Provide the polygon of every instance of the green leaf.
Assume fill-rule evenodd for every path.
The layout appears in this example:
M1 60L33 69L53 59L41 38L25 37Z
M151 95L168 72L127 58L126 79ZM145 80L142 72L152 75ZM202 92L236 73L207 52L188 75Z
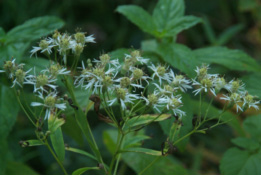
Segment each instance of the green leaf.
M40 37L45 36L53 32L57 29L61 28L64 24L64 23L60 18L52 16L45 16L43 17L39 17L31 19L27 21L21 25L18 26L9 31L6 36L6 43L10 43L13 42L17 43L19 42L23 42L27 43L40 38Z
M148 139L150 139L150 137L145 135L136 135L136 134L132 136L130 136L130 134L127 135L131 137L126 137L124 143L124 148L130 147L141 146L141 141Z
M50 137L52 145L56 153L59 160L63 162L65 157L65 148L64 144L63 135L62 131L61 126L56 127L54 123L56 118L55 116L50 116L50 118L48 120L48 128L51 132Z
M25 142L29 143L28 144L28 146L38 146L43 145L42 141L38 140L26 140Z
M236 35L244 28L244 25L242 24L238 24L230 27L226 30L218 37L217 44L219 45L223 45L225 44Z
M259 152L255 154L252 154L247 151L243 151L238 149L239 148L231 148L225 153L221 161L220 167L221 173L221 174L226 175L257 175L261 174L261 169L260 165L261 159L261 153Z
M24 174L29 175L40 175L28 166L25 164L18 162L8 162L7 166L6 175L26 175Z
M258 139L258 141L261 141L261 115L257 115L259 116L253 116L249 117L244 121L243 126L243 127L247 133L248 132L251 136L252 137Z
M202 22L202 19L194 16L186 16L179 18L172 21L168 24L168 28L166 28L165 32L164 32L160 35L166 37L171 37L175 36L182 31L188 29L201 22Z
M91 154L87 152L76 148L66 147L64 148L68 151L69 151L77 153L88 157L94 160L97 160L97 158Z
M152 15L156 25L157 25L157 29L160 33L167 29L169 29L169 24L173 22L172 21L177 19L183 16L184 14L185 8L184 1L182 0L159 0L155 8L154 7L153 15Z
M147 124L151 122L156 122L168 119L172 115L168 114L145 114L147 115L143 115L137 116L132 118L126 122L123 128L124 131L127 131L133 127L140 125Z
M128 18L131 22L138 26L141 30L150 34L155 35L156 27L152 18L150 14L145 11L145 10L138 6L132 5L123 5L118 7L117 7L116 11L122 14Z
M194 70L196 65L198 65L198 61L194 58L193 52L187 47L185 45L179 44L171 44L165 43L167 44L162 43L164 44L159 44L158 49L156 52L161 55L162 58L168 63L175 68L176 68L185 73L190 77L194 77L195 73L195 71Z
M7 140L3 138L3 140L1 137L0 142L0 165L1 165L0 168L0 174L7 174L5 173L8 157L8 152L9 154Z
M246 85L246 90L251 94L255 96L255 95L259 97L260 99L261 95L261 89L260 91L261 83L261 73L252 73L248 75L242 77L241 79Z
M260 145L256 140L248 138L241 137L237 137L239 138L232 139L232 143L233 143L238 146L248 150L255 150L261 147L260 146Z
M213 28L210 23L208 18L206 17L207 16L203 17L203 25L204 33L205 33L207 38L209 42L209 43L214 44L215 44L217 39L216 40L216 36Z
M42 58L35 58L31 57L33 58L27 58L23 60L24 65L25 64L24 68L26 69L24 70L30 70L28 69L34 68L31 72L32 75L35 69L36 74L40 73L40 71L47 68L48 66L49 68L50 62L50 61L46 59Z
M16 120L17 115L19 110L19 106L18 105L17 100L14 93L14 89L5 86L0 83L1 84L0 89L0 130L0 134L2 139L5 139L8 135L12 128ZM24 117L26 116L22 116L20 117Z
M48 128L51 132L52 133L53 133L65 123L65 120L62 118L55 117L51 116L48 120Z
M113 59L118 59L120 63L123 63L124 62L125 54L127 54L131 51L129 49L121 48L116 50L115 50L109 53L109 54L112 60Z
M99 167L83 167L85 168L80 168L76 170L71 174L73 175L80 175L87 171L92 170L99 170Z
M162 156L162 155L161 151L158 151L150 149L138 147L133 147L131 148L124 149L119 151L122 152L133 152L142 153L155 156Z
M251 57L242 51L238 50L233 50L223 47L209 47L207 48L197 49L193 51L194 54L197 60L203 63L214 63L219 64L228 68L232 70L245 71L251 71L253 72L260 71L260 67L256 61Z

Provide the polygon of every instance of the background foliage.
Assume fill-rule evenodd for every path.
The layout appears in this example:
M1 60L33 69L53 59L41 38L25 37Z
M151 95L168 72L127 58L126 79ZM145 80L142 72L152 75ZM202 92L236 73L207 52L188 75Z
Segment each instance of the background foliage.
M241 78L246 84L248 91L261 97L260 84L261 75L260 70L261 54L260 50L261 42L261 3L255 0L185 0L185 10L181 1L165 1L169 4L160 4L156 5L158 1L150 1L126 0L122 1L106 0L89 1L84 0L70 1L28 1L5 0L0 2L0 63L1 67L4 61L13 57L19 62L25 62L29 65L35 65L39 68L44 68L49 62L41 58L37 60L30 59L29 51L39 38L46 36L56 29L63 31L74 32L77 27L89 34L94 34L97 43L87 47L82 59L98 57L102 53L111 52L111 56L119 56L131 47L143 50L144 56L149 57L155 62L169 63L176 69L193 76L195 66L203 63L210 63L213 71L228 76ZM161 158L154 166L147 170L145 174L169 174L175 172L180 175L185 174L241 174L260 174L261 170L257 164L261 162L260 145L260 135L256 134L260 129L260 115L254 111L247 111L227 125L222 126L208 131L206 135L196 134L178 146L178 151L171 156ZM47 174L60 173L60 169L46 149L42 147L21 148L18 141L30 139L33 135L34 131L19 108L8 81L4 76L0 74L0 156L0 174L4 172L9 175L22 173L27 174ZM90 111L89 117L90 123L106 161L110 161L111 155L108 151L112 151L115 144L115 133L106 125L98 120L95 113ZM133 174L142 170L156 158L152 155L145 155L137 153L126 153L123 157L124 163L121 164L120 173L125 174ZM170 121L165 121L147 127L143 132L151 137L142 144L153 149L160 150L160 143L164 141L170 130ZM87 151L86 144L76 123L71 117L67 117L66 123L63 127L65 142L72 146L78 146ZM96 162L66 151L65 165L70 173L77 168L85 166L96 166ZM183 102L188 105L186 111L188 115L184 124L181 134L185 134L192 126L193 113L198 109L197 99L186 98ZM219 103L217 101L209 111L213 114L218 112ZM157 14L160 7L165 5L166 12L162 18ZM224 118L235 117L234 112L230 110ZM82 91L78 91L77 98L81 98ZM82 100L84 104L88 102L87 98ZM177 36L174 41L172 35ZM28 95L28 99L34 97Z

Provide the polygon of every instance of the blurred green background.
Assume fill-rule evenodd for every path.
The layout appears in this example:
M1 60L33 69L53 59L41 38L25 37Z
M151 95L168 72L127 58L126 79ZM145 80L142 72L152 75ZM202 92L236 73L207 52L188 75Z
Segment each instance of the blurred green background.
M151 12L157 2L156 0L69 0L62 1L58 0L54 1L50 0L39 1L31 0L2 0L0 3L0 26L6 32L32 18L49 15L61 18L65 22L65 26L59 31L73 33L78 28L89 34L94 34L96 44L89 45L85 50L83 57L92 58L97 57L102 53L106 53L121 48L133 48L140 49L142 40L151 38L151 36L142 32L139 28L134 25L123 16L115 12L118 5L133 4L138 5ZM261 63L261 1L255 0L186 0L186 14L201 17L205 20L205 24L200 24L179 34L178 39L178 43L182 43L193 49L215 45L226 46L230 48L243 50ZM198 135L192 136L191 142L187 147L187 152L180 151L174 154L184 166L194 172L194 174L219 174L219 162L224 152L232 145L229 140L234 136L233 130L228 126L221 126L211 131L206 135ZM8 169L7 174L19 174L19 172L11 172L13 167L25 166L17 162L23 162L40 174L59 174L60 170L57 163L54 160L48 150L42 147L32 148L23 148L18 144L20 140L31 139L34 135L34 129L21 112L19 114L16 121L7 139L9 151L7 156L8 160L15 161L15 163L8 164ZM96 119L95 114L89 114L94 117L90 118L90 123L93 129L106 161L110 160L110 156L102 141L102 131L109 127ZM147 128L146 133L154 138L143 144L145 144L155 149L160 150L160 144L165 138L164 134L159 125L155 124ZM66 159L64 163L69 172L77 168L87 164L95 166L95 162L74 154L66 153ZM65 142L71 145L77 145L77 143L68 137L68 132L65 136ZM126 167L125 174L136 174L131 168ZM25 53L24 58L28 58L31 46ZM229 72L234 76L238 76L238 72ZM222 67L215 67L222 74ZM39 40L35 40L31 45L36 45ZM2 83L7 80L0 76ZM27 175L34 174L29 169ZM0 58L1 64L2 66L4 59ZM241 76L247 72L240 72ZM7 146L3 142L2 147ZM1 98L5 98L2 93Z

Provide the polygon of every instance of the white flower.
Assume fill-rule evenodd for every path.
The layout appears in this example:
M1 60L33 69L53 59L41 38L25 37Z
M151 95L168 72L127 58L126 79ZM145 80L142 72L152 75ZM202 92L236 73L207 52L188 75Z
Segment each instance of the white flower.
M185 115L187 114L183 111L179 109L179 108L183 106L182 103L181 98L183 97L179 96L176 96L176 97L172 95L169 99L169 97L167 97L164 99L163 100L163 101L167 101L167 106L166 106L168 110L171 109L175 115L179 115L177 116L181 117Z
M200 91L208 92L209 89L211 93L215 96L216 96L215 89L214 85L215 79L203 78L205 79L203 79L199 82L195 80L191 80L193 81L193 84L191 85L195 85L200 87L192 92L195 93L196 96L199 92L202 92Z
M55 90L57 86L53 85L52 83L56 82L58 80L56 79L50 75L48 75L44 74L44 73L37 76L35 72L35 68L34 70L34 75L29 75L25 77L25 81L24 84L30 84L34 85L34 92L38 92L36 91L41 90L41 92L47 92L44 87L47 87L45 86L52 88L54 90Z
M86 69L83 62L82 63L82 68L83 70L80 76L76 77L74 84L78 87L80 86L83 88L88 89L92 89L92 93L101 92L103 87L108 88L110 89L115 81L116 80L114 80L118 72L117 72L115 68L110 68L110 66L106 72L104 69L105 68L96 67L92 69Z
M119 85L115 85L115 87L120 88L128 88L130 86L136 88L144 88L142 85L134 83L132 78L131 80L129 77L121 77L115 80L115 82L120 83Z
M140 96L137 94L133 94L129 93L127 89L120 88L116 88L116 95L117 97L113 99L108 101L110 107L111 106L112 106L118 99L120 103L123 110L126 109L126 103L130 103L134 104L134 100L140 99Z
M149 65L148 67L155 72L153 73L152 77L153 81L155 77L158 77L160 85L162 84L162 80L170 81L169 80L170 78L168 72L167 74L168 68L169 67L160 66L160 65L156 67L153 63L150 67Z
M146 75L144 75L144 72L142 70L135 67L131 67L130 71L132 72L131 77L131 81L135 81L139 83L141 86L142 84L142 80L146 81L147 84L149 84L148 80L146 79L150 79L150 77Z
M158 109L166 105L167 102L165 98L160 97L158 93L154 91L153 94L148 95L147 99L146 97L140 97L144 100L145 100L147 106L150 106L158 112L160 113L162 112Z
M26 76L32 69L29 69L29 70L25 72L21 69L17 69L15 73L15 77L14 75L15 79L13 81L13 85L10 87L14 87L16 84L20 86L21 88L23 83L24 85L24 80Z
M59 75L69 75L70 73L70 71L67 71L67 68L63 67L58 64L51 64L49 68L42 70L41 72L45 74L46 72L52 76L53 77L55 77Z
M43 103L36 102L32 102L31 105L32 106L44 106L46 109L45 118L43 119L49 119L50 115L51 115L51 111L56 108L61 110L65 110L66 108L66 104L64 103L59 103L59 100L61 100L61 99L57 99L57 93L55 92L50 92L48 96L44 97L42 93L38 92L39 95L37 96L43 100Z
M225 89L232 93L236 92L243 93L245 90L244 86L245 87L244 83L241 82L243 81L237 80L231 80L229 83L224 86Z
M172 87L168 85L164 85L164 86L162 89L158 84L154 83L153 83L156 87L157 89L154 91L157 93L161 96L166 97L168 97L172 95L175 91L176 90Z
M183 92L184 92L188 89L189 89L193 88L189 85L191 82L189 80L185 79L186 78L182 75L175 75L173 71L171 70L170 69L169 75L170 79L169 80L169 84L170 82L172 86L176 87L182 91Z
M228 101L236 105L237 113L238 111L238 109L242 111L243 111L243 110L239 104L240 103L242 102L242 98L240 94L236 93L233 93L229 95L224 95L224 97L219 98L222 99L226 101Z
M125 59L129 59L133 57L134 55L134 57L139 63L143 64L147 64L149 61L150 60L142 57L138 54L133 54L133 56L128 54L125 54Z
M15 73L17 69L23 69L23 66L26 64L21 64L17 65L15 62L16 59L11 60L13 61L6 61L3 67L5 69L0 71L2 72L6 72L8 74L8 78L11 79L15 76Z
M56 45L52 44L52 40L48 39L47 40L45 39L46 40L41 40L38 47L35 47L35 45L31 51L30 50L31 56L33 56L31 55L38 53L36 52L41 51L41 53L48 52L46 53L51 54L52 52L52 50L51 49Z
M97 43L94 41L96 39L92 36L94 35L90 35L86 37L85 38L85 43L89 43L89 42L93 43Z
M255 97L251 95L250 95L246 92L243 98L244 103L243 104L244 108L246 105L247 108L251 108L252 107L256 109L257 110L259 110L259 108L258 104L260 104L260 101L258 101L254 100Z

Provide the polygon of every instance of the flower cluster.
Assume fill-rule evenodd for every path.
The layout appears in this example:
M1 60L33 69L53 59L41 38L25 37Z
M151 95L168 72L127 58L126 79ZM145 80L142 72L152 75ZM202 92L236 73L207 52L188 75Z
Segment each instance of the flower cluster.
M109 94L103 99L109 107L118 102L123 110L129 109L130 106L136 106L133 104L139 103L143 101L147 107L154 109L160 113L165 109L168 110L172 110L175 115L182 117L186 113L179 109L182 105L181 95L179 93L191 88L190 83L183 75L175 75L173 71L169 67L151 64L148 68L152 71L150 76L144 72L144 66L148 63L148 59L142 57L140 51L134 50L129 54L125 54L124 62L121 65L118 59L112 60L108 54L100 55L99 60L95 59L92 63L89 59L87 62L87 67L83 62L82 65L80 75L76 76L74 83L76 87L80 87L84 89L89 90L93 93L98 93L102 98L102 94ZM153 92L147 95L143 92L147 87L154 88Z
M216 97L216 93L220 92L221 88L227 91L227 94L223 94L223 95L220 99L228 102L233 105L236 105L237 113L240 109L240 111L245 111L243 110L249 108L253 107L257 110L260 108L258 107L259 101L254 99L257 98L251 95L246 91L245 86L243 82L239 80L231 80L228 84L224 78L225 77L221 77L217 74L209 74L208 71L209 67L208 65L204 65L200 67L197 67L196 71L197 75L195 79L193 79L193 83L197 88L197 89L193 91L196 95L201 92L211 92Z
M39 46L35 47L31 50L31 56L36 53L40 51L42 53L49 55L54 51L59 53L63 58L63 61L65 65L67 62L67 56L69 53L73 53L78 58L83 51L86 44L92 42L90 43L95 43L93 35L87 36L84 35L86 34L82 32L78 32L72 35L70 35L66 33L62 34L57 31L56 30L52 36L53 37L49 37L40 41Z

